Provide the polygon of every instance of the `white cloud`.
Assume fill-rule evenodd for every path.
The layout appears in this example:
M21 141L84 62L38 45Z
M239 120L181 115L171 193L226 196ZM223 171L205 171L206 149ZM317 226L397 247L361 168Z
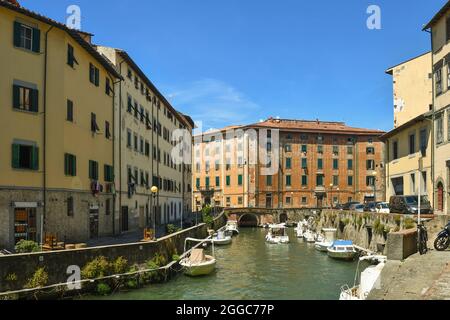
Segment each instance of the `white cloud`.
M225 126L237 124L251 123L252 122L256 112L260 111L261 107L252 101L241 92L232 86L222 81L214 79L204 79L196 81L167 90L167 97L174 107L190 115L194 121L199 121L203 122L203 130L207 130L211 128L221 128Z

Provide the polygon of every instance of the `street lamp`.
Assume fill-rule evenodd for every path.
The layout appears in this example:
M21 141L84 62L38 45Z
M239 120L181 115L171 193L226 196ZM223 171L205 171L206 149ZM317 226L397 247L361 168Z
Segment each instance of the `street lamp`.
M158 187L154 186L152 186L151 191L153 198L153 211L154 215L153 220L154 240L156 240L156 198L159 191Z
M373 186L374 194L374 202L376 202L376 178L378 173L376 172L378 171L373 171L373 175L374 179L373 184L374 182Z
M330 199L331 209L333 209L333 200L332 196L333 188L334 184L332 183L330 183L330 191L331 189L330 194Z

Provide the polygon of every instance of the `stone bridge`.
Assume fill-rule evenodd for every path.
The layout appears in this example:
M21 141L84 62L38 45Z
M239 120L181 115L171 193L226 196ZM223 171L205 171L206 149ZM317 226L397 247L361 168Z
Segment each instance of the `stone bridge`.
M290 222L297 222L310 216L319 214L322 209L278 209L256 208L226 208L225 213L229 220L238 221L240 227L254 227L266 224Z

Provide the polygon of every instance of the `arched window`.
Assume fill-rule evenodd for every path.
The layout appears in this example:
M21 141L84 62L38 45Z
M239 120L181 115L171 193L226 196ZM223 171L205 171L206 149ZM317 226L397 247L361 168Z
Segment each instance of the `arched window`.
M442 182L439 182L437 188L437 210L442 212L444 208L444 190Z

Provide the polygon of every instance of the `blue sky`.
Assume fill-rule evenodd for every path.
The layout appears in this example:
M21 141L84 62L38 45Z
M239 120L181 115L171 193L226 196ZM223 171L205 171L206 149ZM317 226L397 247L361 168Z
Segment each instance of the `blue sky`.
M445 4L447 0L347 0L343 1L267 0L147 0L124 1L120 0L57 0L19 0L22 5L62 22L66 20L66 8L72 4L79 5L82 11L82 30L95 34L94 43L126 49L160 90L177 109L192 116L197 121L203 121L203 129L217 128L232 124L252 123L270 117L343 121L352 126L389 130L393 127L392 79L383 72L390 66L430 50L430 36L420 29ZM370 30L366 27L367 7L373 3L381 8L382 30Z

